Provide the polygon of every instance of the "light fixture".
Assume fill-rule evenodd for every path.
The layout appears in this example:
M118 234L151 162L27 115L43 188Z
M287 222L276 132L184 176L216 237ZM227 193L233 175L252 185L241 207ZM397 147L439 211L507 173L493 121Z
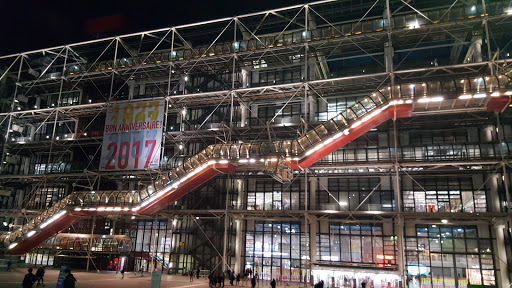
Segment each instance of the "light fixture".
M33 230L29 232L28 232L26 236L27 238L30 237L36 233L37 232Z
M68 211L65 210L63 210L61 211L46 221L42 224L40 226L41 229L44 228L61 217Z
M17 246L18 243L14 243L10 244L8 248L11 249Z
M449 222L448 221L447 219L442 219L441 222L445 224Z

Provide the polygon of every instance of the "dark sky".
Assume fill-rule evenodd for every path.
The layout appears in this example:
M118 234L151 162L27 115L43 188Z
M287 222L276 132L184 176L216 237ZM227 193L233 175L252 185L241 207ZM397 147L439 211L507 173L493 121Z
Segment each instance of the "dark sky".
M244 14L305 3L305 1L289 0L247 0L231 1L209 0L183 0L179 1L169 0L64 0L0 0L0 55L4 55L27 51L94 39L103 37L167 27ZM116 15L117 19L122 19L122 27L114 30L101 33L86 33L88 20Z

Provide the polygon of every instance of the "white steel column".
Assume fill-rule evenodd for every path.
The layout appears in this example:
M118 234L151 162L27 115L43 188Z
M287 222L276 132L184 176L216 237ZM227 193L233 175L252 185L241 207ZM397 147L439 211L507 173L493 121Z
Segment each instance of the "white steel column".
M235 249L235 258L234 269L235 273L241 273L244 268L244 262L242 258L243 250L245 248L244 221L239 215L235 219L236 230ZM244 199L246 199L245 186L245 179L236 179L235 181L238 194L237 202L235 209L240 210L244 209Z
M504 239L504 230L506 227L504 219L501 223L496 223L493 227L495 231L496 239L496 247L494 247L493 252L495 261L497 262L495 266L498 269L496 277L498 287L510 287L510 282L508 270L507 257L506 249Z
M317 188L319 179L316 177L310 177L309 180L309 196L310 206L309 204L310 210L317 210L316 204L316 200Z

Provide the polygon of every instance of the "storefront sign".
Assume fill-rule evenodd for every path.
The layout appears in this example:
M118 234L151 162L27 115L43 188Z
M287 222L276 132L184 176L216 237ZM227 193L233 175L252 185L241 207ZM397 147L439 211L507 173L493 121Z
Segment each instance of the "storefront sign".
M112 105L108 109L106 117L100 165L100 171L116 171L158 169L159 165L163 125L164 109L164 100L152 101L148 101L132 102Z

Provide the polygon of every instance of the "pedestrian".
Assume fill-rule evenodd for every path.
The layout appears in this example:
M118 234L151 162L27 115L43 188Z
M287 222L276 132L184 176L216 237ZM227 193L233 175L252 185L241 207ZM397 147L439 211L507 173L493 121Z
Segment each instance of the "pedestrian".
M7 271L11 271L11 269L12 263L10 259L7 264Z
M141 268L140 272L141 270L141 277L143 277L144 267L142 264Z
M200 269L198 268L196 272L196 278L199 279L200 275Z
M124 274L125 272L123 267L121 271L122 277L123 280L124 278Z
M241 276L239 272L236 276L236 284L238 287L240 280Z
M259 286L258 272L255 272L254 275L256 279L257 283L257 286Z
M35 281L35 275L32 273L33 269L29 267L28 272L25 276L22 283L22 287L25 288L31 288Z
M232 271L229 277L231 286L232 285L233 287L233 283L235 279L234 271L233 273Z
M64 281L64 288L75 288L75 282L77 282L76 278L74 276L69 268L66 268L64 271L65 276Z
M44 276L45 272L44 267L40 267L36 272L35 277L36 275L37 282L37 286L40 286L42 284L42 286L46 286L44 284ZM41 284L40 283L41 281Z
M276 282L275 277L273 280L272 278L271 284L270 282L271 288L276 288Z
M253 277L251 279L251 288L255 288L256 286L256 279L257 278Z
M189 272L189 276L190 280L188 281L193 282L194 281L193 278L194 278L193 275L193 270L190 270Z

